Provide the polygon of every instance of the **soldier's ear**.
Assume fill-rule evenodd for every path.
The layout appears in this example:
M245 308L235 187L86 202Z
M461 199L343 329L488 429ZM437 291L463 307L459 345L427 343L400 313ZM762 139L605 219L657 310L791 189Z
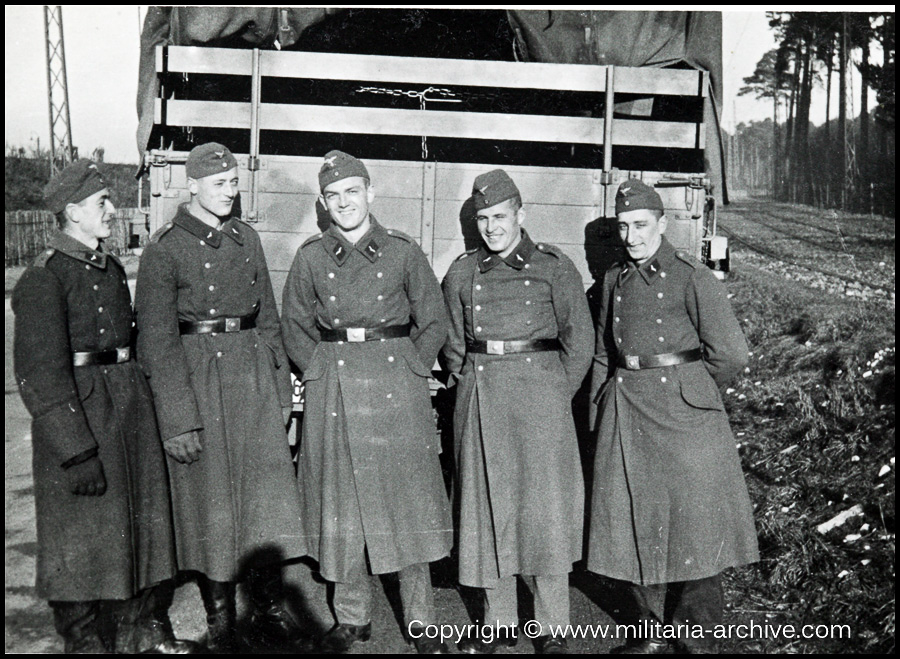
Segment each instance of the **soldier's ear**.
M82 207L76 203L68 203L65 208L63 212L67 223L76 223L76 224L80 221L78 211Z
M374 201L375 197L375 190L373 186L370 181L367 185L366 195L367 193L367 203L370 204Z
M525 219L526 215L524 207L520 207L516 212L516 222L518 226L522 225Z
M664 213L658 220L659 224L659 230L660 234L665 233L667 227L668 219Z
M188 177L187 180L187 186L189 191L192 196L198 194L198 185L196 179Z

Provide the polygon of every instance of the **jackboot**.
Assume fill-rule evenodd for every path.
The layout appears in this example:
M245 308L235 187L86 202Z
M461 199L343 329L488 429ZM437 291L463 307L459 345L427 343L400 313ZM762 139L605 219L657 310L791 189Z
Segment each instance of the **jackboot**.
M236 590L234 582L219 582L211 580L202 575L198 579L198 585L207 615L208 632L206 644L208 650L213 653L235 653L237 649L236 642L236 603L235 598Z
M115 652L121 654L187 654L200 652L201 647L194 642L175 638L168 612L174 593L174 585L170 580L155 586L149 587L130 600L110 603L116 623L115 644Z
M296 649L311 644L311 640L287 608L285 602L285 593L280 564L261 568L254 568L249 573L247 581L250 607L249 625L244 635L246 642L253 647L268 648Z
M54 615L54 625L56 630L64 640L64 653L69 654L107 654L111 653L101 639L97 628L98 601L71 602L49 601Z

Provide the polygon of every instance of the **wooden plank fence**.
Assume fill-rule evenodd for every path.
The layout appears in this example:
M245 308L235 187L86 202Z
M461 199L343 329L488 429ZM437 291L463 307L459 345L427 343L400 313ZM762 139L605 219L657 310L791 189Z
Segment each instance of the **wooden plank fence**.
M5 267L26 265L45 248L50 238L57 230L54 215L48 211L16 211L5 213ZM128 252L131 248L141 246L146 242L147 232L145 215L136 208L121 208L116 210L111 236L104 240L104 249L111 253L120 255Z

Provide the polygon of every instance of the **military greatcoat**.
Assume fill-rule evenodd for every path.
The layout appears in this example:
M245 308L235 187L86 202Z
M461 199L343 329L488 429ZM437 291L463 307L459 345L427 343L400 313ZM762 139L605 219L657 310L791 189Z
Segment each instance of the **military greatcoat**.
M169 458L179 568L199 571L215 581L234 581L245 560L258 550L272 550L285 559L305 555L299 518L299 497L281 409L291 405L291 386L273 291L259 238L252 228L232 217L217 231L193 216L182 205L172 223L163 228L145 249L140 265L136 295L139 358L150 378L163 440L194 430L200 433L202 452L198 461L186 465ZM209 334L179 334L179 320L199 321L255 315L256 328Z
M444 351L449 371L458 378L454 422L460 505L459 552L459 579L464 586L492 587L498 578L519 574L548 576L567 574L582 552L584 486L571 406L571 402L590 365L594 335L581 277L571 260L554 247L543 243L535 245L525 233L516 249L504 259L483 248L460 257L450 267L442 287L451 317L451 333ZM465 344L474 340L530 340L559 338L561 350L505 355L471 353Z
M73 352L95 352L131 347L133 316L125 272L114 256L92 249L62 232L52 238L48 247L24 273L13 291L15 369L22 399L33 418L32 441L38 547L37 566L37 592L44 599L62 601L132 598L138 591L175 575L175 561L166 473L150 391L141 370L133 359L119 364L73 367ZM70 493L62 466L71 459L98 454L103 466L108 489L102 496L81 496Z
M283 333L288 354L301 371L306 393L298 475L303 499L303 520L309 542L309 553L319 561L322 575L330 581L352 581L351 569L365 544L373 574L396 571L409 565L436 560L448 555L452 540L452 527L439 459L440 446L436 433L427 380L447 333L447 320L439 285L421 249L408 235L382 227L373 219L371 229L353 246L333 227L305 242L295 256L283 294ZM391 327L411 323L410 336L362 342L324 342L320 330Z
M757 543L750 502L734 440L717 386L730 380L748 362L747 344L727 299L724 286L701 263L674 249L664 237L656 254L639 267L631 262L613 267L606 273L598 322L592 393L599 408L599 433L595 463L587 568L600 574L645 585L694 580L716 575L726 568L758 560ZM677 352L702 348L703 360L660 368L632 370L616 366L619 355L643 356Z

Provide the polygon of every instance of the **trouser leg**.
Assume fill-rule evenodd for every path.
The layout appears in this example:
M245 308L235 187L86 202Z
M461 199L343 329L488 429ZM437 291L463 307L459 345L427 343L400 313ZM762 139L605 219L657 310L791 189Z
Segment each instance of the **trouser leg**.
M484 594L486 603L483 624L498 627L515 627L518 622L516 580L516 576L508 576L498 580L494 588L484 588Z
M407 628L413 622L426 626L435 624L436 620L435 613L434 597L429 563L419 563L405 567L399 571L399 578L400 594L405 621Z
M97 625L97 620L99 605L98 601L70 602L50 601L49 604L53 611L55 629L64 640L64 651L68 654L104 654L109 652L99 636Z
M367 573L364 547L361 546L357 558L349 571L348 582L335 582L333 603L336 617L338 623L360 626L368 624L371 619L372 597L372 577Z
M666 595L668 584L641 585L633 583L629 585L629 590L637 610L637 633L636 640L650 640L664 642L660 626L665 618L664 614Z
M550 627L565 628L570 622L570 611L568 575L532 576L525 577L526 582L532 592L534 599L535 620L541 624L545 634L550 634Z

